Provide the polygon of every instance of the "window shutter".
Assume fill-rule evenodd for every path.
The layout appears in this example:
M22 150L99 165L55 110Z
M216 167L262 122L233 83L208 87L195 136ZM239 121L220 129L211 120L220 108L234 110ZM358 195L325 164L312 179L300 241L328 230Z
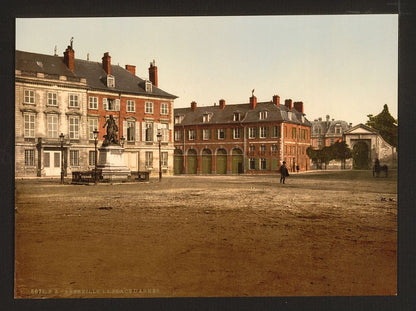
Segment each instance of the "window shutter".
M135 139L136 141L140 141L140 122L136 121L135 124Z
M125 138L126 142L128 138L127 135L127 121L123 121L123 131L122 136Z
M249 170L249 158L246 158L245 161L245 170Z
M156 123L156 121L153 125L153 141L157 141L157 135L159 127L159 123Z
M203 140L204 137L203 136L204 129L201 129L200 131L200 135L199 139L202 140Z
M115 111L120 111L120 99L116 99L115 102Z
M108 110L108 103L107 98L103 98L103 108L104 110Z
M227 139L227 133L228 129L226 128L224 128L224 139Z
M255 161L255 170L259 170L260 164L260 158L256 159L255 159L254 163Z
M146 141L146 123L144 122L142 122L142 141Z
M270 170L269 161L268 157L267 159L266 157L266 170Z
M246 138L249 138L249 128L247 127L243 128L245 129L245 132Z

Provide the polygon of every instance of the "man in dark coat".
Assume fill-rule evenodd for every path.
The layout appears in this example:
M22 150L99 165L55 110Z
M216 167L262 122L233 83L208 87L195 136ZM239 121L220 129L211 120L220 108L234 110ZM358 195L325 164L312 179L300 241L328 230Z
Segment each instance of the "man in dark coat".
M283 163L281 166L279 170L281 175L280 182L284 184L285 182L285 178L290 175L289 174L288 170L286 166L286 162L284 160Z

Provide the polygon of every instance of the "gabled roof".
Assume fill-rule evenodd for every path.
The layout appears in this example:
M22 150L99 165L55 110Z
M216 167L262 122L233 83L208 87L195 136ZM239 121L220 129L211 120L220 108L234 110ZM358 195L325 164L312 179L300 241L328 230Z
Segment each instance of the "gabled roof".
M15 61L15 65L17 70L29 72L43 73L51 75L58 75L70 77L85 78L89 87L94 90L120 92L153 97L160 97L174 99L178 97L168 93L152 85L152 92L145 92L144 85L145 80L134 75L127 70L117 65L111 65L111 74L115 79L115 87L107 87L106 82L107 73L103 70L101 62L97 62L75 59L75 67L74 71L69 70L63 61L63 57L40 54L21 51L16 50Z
M293 108L291 112L292 114L292 119L289 119L289 110L286 106L282 105L277 106L271 102L259 102L254 109L250 109L250 103L238 104L229 104L225 105L224 110L220 110L219 106L205 106L197 107L195 111L192 111L191 108L175 108L174 115L177 116L184 116L181 125L191 125L202 124L206 125L211 124L232 124L245 123L268 122L272 121L275 122L288 122L310 126L312 124L305 118L301 119L304 114L297 111ZM212 116L209 122L203 122L203 115L209 112ZM267 118L262 120L258 117L261 111L267 111ZM240 113L240 121L234 121L233 117L236 112Z
M365 134L378 134L378 131L361 123L357 125L344 132L344 134L352 134L356 133Z

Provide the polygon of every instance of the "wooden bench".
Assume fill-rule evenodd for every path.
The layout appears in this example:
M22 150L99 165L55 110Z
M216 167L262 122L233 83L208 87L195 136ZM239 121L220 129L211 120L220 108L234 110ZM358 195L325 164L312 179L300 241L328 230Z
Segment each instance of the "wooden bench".
M94 170L86 171L76 171L72 172L72 183L90 183L90 182L94 183L95 181L95 174L97 174L97 181L103 180L102 171L103 170L99 169L95 172L95 168Z

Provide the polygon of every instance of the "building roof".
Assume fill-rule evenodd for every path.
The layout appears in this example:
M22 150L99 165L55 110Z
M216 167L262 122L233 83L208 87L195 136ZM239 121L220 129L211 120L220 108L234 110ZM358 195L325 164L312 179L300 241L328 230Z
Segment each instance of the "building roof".
M222 111L219 106L205 106L197 107L195 111L190 108L175 108L174 115L177 116L183 116L182 122L179 123L182 125L191 125L202 124L206 125L211 124L223 124L254 123L258 122L262 123L267 122L288 122L307 126L311 126L311 123L305 118L303 113L297 111L293 107L291 112L286 106L282 105L277 106L271 102L258 102L255 109L250 109L250 103L238 104L227 104ZM258 114L262 111L267 111L267 119L260 119ZM209 122L203 122L203 114L211 114L211 118ZM240 121L234 121L234 113L238 113L240 113Z
M326 120L318 119L320 120L314 120L312 123L312 131L311 136L339 136L346 131L351 128L351 126L348 122L341 120L329 120L329 116L328 115ZM339 126L342 130L341 133L337 135L335 129L335 128ZM320 129L320 131L317 130Z
M174 99L178 97L168 93L153 85L151 92L146 92L144 86L145 80L134 75L127 70L117 65L111 65L111 74L115 79L115 87L107 87L106 82L107 75L102 67L102 63L91 61L75 59L75 67L74 71L69 70L63 61L63 57L27 52L16 50L15 61L16 69L24 72L41 73L52 75L63 76L77 78L85 78L87 83L88 87L94 90L116 92L120 92L153 97L160 97Z

